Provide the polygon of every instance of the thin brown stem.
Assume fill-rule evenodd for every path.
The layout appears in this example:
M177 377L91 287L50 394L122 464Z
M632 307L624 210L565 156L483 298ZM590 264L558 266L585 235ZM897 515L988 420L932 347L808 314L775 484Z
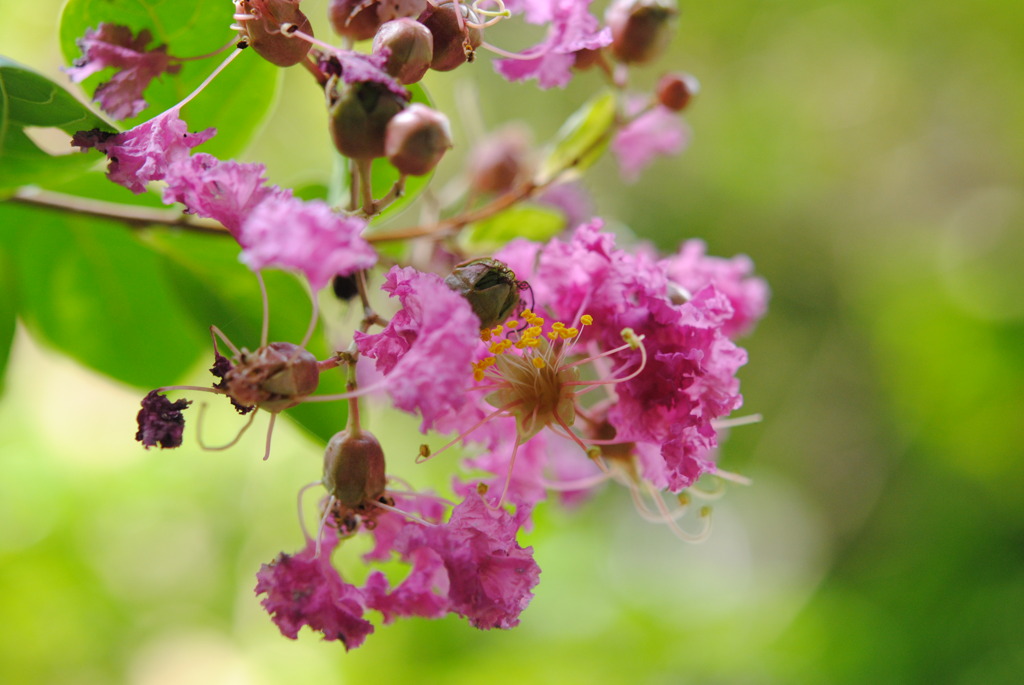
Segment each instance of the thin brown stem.
M126 224L132 228L139 229L155 225L208 234L229 236L228 231L215 222L202 221L172 209L167 210L103 201L39 189L34 187L23 187L18 189L8 201L74 214L109 219Z

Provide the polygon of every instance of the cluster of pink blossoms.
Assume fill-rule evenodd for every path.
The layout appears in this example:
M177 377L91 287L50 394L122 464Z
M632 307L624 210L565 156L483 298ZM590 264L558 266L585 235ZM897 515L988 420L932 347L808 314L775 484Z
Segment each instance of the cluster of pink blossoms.
M667 525L680 539L698 540L708 531L707 511L688 518L688 493L704 474L732 477L715 464L719 432L742 402L736 374L747 358L733 338L749 331L765 311L769 291L746 258L709 258L701 241L686 242L678 254L662 259L648 247L624 250L591 214L579 188L551 179L536 181L522 141L493 139L469 183L478 196L497 195L494 212L535 193L537 201L561 208L572 230L545 243L514 239L491 257L398 265L381 274L366 230L382 205L402 192L405 176L429 173L451 145L447 118L420 105L409 105L408 86L430 69L446 72L470 61L477 46L500 53L495 69L511 81L535 80L543 88L566 86L576 70L598 66L622 93L630 67L650 62L664 46L675 9L669 0L614 0L602 22L590 12L591 0L499 0L497 12L457 3L332 0L329 15L335 31L350 41L375 38L372 55L338 49L316 40L297 0L236 0L234 18L241 42L277 66L305 65L327 97L332 140L350 164L352 203L346 212L266 182L264 165L225 161L192 149L213 137L214 129L191 133L179 114L184 102L125 132L79 131L72 144L106 154L108 178L138 194L158 182L164 202L222 226L241 246L240 259L253 270L284 269L303 276L313 292L313 321L302 343L268 342L265 331L256 351L237 347L216 328L212 387L170 386L154 390L142 401L137 439L147 447L181 445L188 400L169 401L166 392L185 390L223 394L251 424L257 408L270 413L266 455L276 415L304 401L348 401L348 425L326 444L322 479L303 488L325 487L314 532L299 520L306 544L296 554L282 554L258 570L256 592L283 634L294 639L303 625L354 649L375 629L366 612L377 611L385 624L405 616L436 618L453 612L481 629L513 627L532 597L541 569L516 537L549 494L564 503L579 502L611 480L627 488L641 517ZM463 472L451 482L456 502L387 475L384 448L360 423L360 403L381 397L421 419L421 430L457 436L436 454L423 445L416 460L439 458L451 447L461 450ZM179 66L163 47L146 51L150 34L103 23L81 41L85 57L68 73L78 81L108 66L120 71L95 92L105 110L123 119L146 107L141 93L152 79ZM690 76L666 74L653 97L623 96L611 142L625 178L634 180L656 155L679 153L689 137L678 115L697 91ZM320 361L304 349L318 317L317 294L330 282L359 297L365 316L348 347ZM332 555L358 535L373 537L367 564L400 561L408 570L399 578L375 569L361 586L345 581L332 563ZM512 54L482 42L483 28L516 13L549 30L541 44ZM369 165L385 156L401 176L387 198L372 198ZM338 396L315 395L321 375L340 367L348 369L348 390ZM443 236L420 230L439 256L457 248ZM387 295L399 308L387 321L374 312ZM464 216L481 216L469 199ZM217 335L232 355L220 355Z

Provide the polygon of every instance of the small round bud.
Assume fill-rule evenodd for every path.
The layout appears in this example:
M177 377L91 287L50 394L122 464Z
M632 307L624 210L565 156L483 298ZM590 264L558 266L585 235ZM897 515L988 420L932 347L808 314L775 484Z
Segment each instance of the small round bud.
M468 161L468 172L472 189L480 193L503 193L513 188L530 173L531 164L529 158L530 147L529 136L521 127L508 127L484 138L472 151Z
M393 117L388 123L385 136L385 153L388 159L401 173L416 176L425 175L434 169L446 151L452 147L450 128L448 120L444 115L421 104L415 103Z
M624 63L642 64L655 58L665 49L671 35L671 20L679 13L674 0L616 0L609 8L606 15L606 21L612 32L611 50L618 60Z
M525 282L517 280L515 274L505 263L493 258L479 258L458 264L444 280L447 286L467 299L473 311L481 321L481 328L489 328L506 320L512 313L519 303L519 290L528 287Z
M699 91L699 83L696 78L689 74L683 73L670 73L662 76L659 81L656 90L658 101L667 108L674 111L681 111L686 108L691 100Z
M482 42L482 29L467 27L461 29L454 5L449 1L437 6L430 5L419 19L433 35L433 57L430 67L437 71L450 71L465 63L474 59L474 51ZM464 18L475 23L479 23L479 17L463 3L459 7Z
M358 430L353 433L347 430L335 434L327 445L324 456L322 481L329 494L335 497L343 507L353 510L358 510L377 501L384 495L386 486L385 457L379 441L368 431Z
M389 120L404 108L405 102L381 84L373 82L362 82L346 84L333 78L327 88L327 95L331 132L336 147L341 154L351 158L362 159L382 157L385 153L385 133Z
M372 38L382 23L378 16L378 0L331 0L328 11L330 23L338 34L354 41L366 40Z
M308 19L299 9L297 0L240 0L237 5L238 14L255 17L251 19L239 19L237 25L249 46L258 54L269 62L282 67L292 66L302 61L311 49L310 43L299 38L291 38L288 31L281 29L282 25L290 25L305 34L313 35L312 27Z
M390 52L383 69L404 85L419 82L429 68L433 57L433 36L425 26L410 18L401 18L383 24L374 37L372 51L377 54L386 48Z

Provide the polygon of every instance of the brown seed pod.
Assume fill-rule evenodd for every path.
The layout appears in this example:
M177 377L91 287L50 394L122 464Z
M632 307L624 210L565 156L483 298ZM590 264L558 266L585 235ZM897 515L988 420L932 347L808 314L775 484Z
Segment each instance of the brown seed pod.
M253 352L242 349L240 356L223 375L222 387L233 400L243 406L255 406L276 413L297 405L307 396L315 392L319 382L319 369L317 359L303 348L289 342L274 342Z
M236 28L250 47L263 58L278 66L285 67L292 66L302 61L311 49L310 43L302 39L290 37L288 29L281 26L294 26L298 30L309 35L313 35L312 27L308 19L299 9L297 0L236 0Z
M329 494L333 496L341 507L356 513L361 513L384 496L386 485L385 463L384 454L379 442L370 432L363 430L351 431L347 430L335 434L326 447L323 465L323 483Z

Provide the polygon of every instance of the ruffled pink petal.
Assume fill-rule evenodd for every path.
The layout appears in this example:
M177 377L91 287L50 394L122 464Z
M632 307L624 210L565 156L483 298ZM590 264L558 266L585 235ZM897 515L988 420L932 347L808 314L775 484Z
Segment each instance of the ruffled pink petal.
M319 201L305 201L282 193L267 198L258 204L245 220L238 233L238 240L243 249L240 259L254 270L270 267L299 272L307 278L313 291L317 291L327 285L335 275L348 275L373 266L377 260L377 252L360 236L367 225L363 219L336 214L326 203Z
M337 544L337 537L333 529L326 528L318 556L315 542L309 541L303 551L294 555L281 554L272 563L263 565L257 575L256 595L265 594L262 603L284 636L295 639L300 628L305 625L323 634L325 640L340 640L348 650L360 646L374 629L372 624L363 618L364 608L363 594L358 588L344 582L330 561L331 552Z
M223 161L202 152L187 158L178 160L168 168L165 180L167 184L163 194L164 203L180 202L185 205L187 212L219 221L238 239L243 225L256 206L267 200L286 201L292 197L291 191L272 185L267 185L264 176L265 168L263 164Z
M104 22L95 30L87 30L84 37L76 41L84 55L65 71L73 81L78 82L103 69L110 67L119 70L110 80L97 87L94 98L105 112L118 119L130 118L140 113L148 105L141 95L153 79L164 73L176 73L181 65L171 64L165 45L146 50L152 36L146 28L135 37L129 27Z
M622 176L626 181L635 182L639 177L641 172L659 156L669 156L678 154L683 151L689 142L690 132L678 114L660 105L642 114L618 131L612 140L611 149L618 159Z
M217 132L211 128L195 133L189 133L185 122L179 118L179 109L173 108L125 132L109 136L97 133L91 136L87 133L76 135L73 143L83 148L94 147L109 157L107 178L126 187L136 194L143 193L147 182L164 179L172 164L187 160L191 149L208 140Z
M466 300L447 287L439 276L406 268L393 267L388 273L382 289L400 300L402 307L380 333L370 335L357 332L354 337L361 354L376 360L377 370L385 374L386 388L396 407L405 411L419 413L423 418L421 429L426 432L440 416L465 404L466 389L473 383L471 361L475 359L481 343L479 339L479 321Z

